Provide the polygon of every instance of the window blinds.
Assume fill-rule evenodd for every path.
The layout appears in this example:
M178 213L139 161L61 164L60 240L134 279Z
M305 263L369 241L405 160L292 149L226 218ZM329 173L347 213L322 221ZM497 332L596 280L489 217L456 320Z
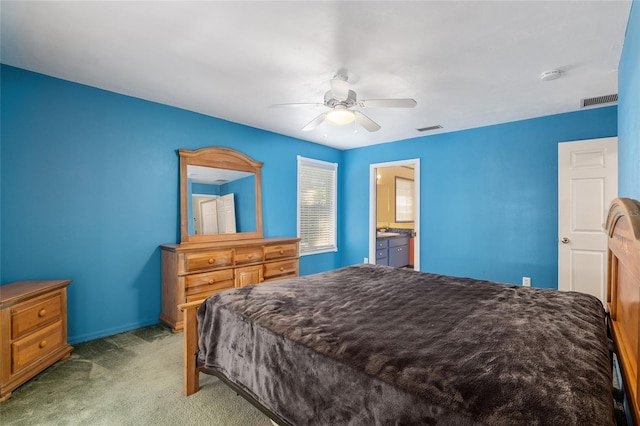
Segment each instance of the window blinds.
M301 239L300 246L301 254L311 254L332 251L337 251L336 235L337 209L337 164L310 159L298 156L298 235Z
M396 176L396 215L395 222L414 222L413 205L414 181L412 180L404 179Z

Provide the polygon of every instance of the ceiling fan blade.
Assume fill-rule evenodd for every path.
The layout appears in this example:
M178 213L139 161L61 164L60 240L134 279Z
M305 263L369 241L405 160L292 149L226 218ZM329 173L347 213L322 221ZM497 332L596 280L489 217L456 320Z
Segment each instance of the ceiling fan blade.
M286 103L282 104L273 104L268 107L271 108L286 108L290 107L297 108L316 107L320 107L325 106L324 104L320 103Z
M348 97L350 84L345 80L335 78L331 80L331 91L333 98L340 101L345 101Z
M314 129L324 121L326 117L327 113L322 113L302 128L302 131L310 131Z
M380 107L393 108L411 108L416 107L417 103L414 99L408 98L406 99L380 99L362 100L357 102L359 107L368 108L376 108Z
M370 132L374 132L379 130L382 127L365 115L358 111L353 111L355 116L356 123L360 125Z

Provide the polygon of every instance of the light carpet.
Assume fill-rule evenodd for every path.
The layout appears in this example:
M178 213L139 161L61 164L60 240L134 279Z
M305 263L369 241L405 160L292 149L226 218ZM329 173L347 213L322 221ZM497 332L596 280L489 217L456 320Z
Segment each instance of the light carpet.
M14 391L10 399L0 404L0 424L5 425L180 425L184 424L195 425L254 426L271 425L268 418L215 377L201 374L200 392L185 398L182 389L183 384L182 369L183 363L182 334L173 334L168 328L161 325L155 325L75 345L74 349L69 359L57 363Z

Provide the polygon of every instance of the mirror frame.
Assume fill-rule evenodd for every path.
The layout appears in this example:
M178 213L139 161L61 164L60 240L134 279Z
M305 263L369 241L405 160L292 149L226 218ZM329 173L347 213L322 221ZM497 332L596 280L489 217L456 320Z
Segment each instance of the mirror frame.
M180 157L180 203L181 243L217 242L244 239L252 239L263 238L261 188L261 170L263 163L254 160L241 152L229 148L219 147L207 147L196 150L179 149L178 153ZM255 181L256 231L227 234L190 235L188 229L188 190L187 186L188 176L187 169L188 165L193 165L224 169L251 172L255 174Z

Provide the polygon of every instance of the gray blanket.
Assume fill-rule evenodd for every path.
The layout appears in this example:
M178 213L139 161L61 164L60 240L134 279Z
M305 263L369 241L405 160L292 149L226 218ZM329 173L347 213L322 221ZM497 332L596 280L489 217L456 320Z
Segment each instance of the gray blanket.
M230 290L208 298L198 311L200 361L207 369L215 369L254 397L257 401L294 425L412 425L612 425L612 383L603 307L596 298L583 294L530 288L402 270L382 266L358 265L310 276Z

